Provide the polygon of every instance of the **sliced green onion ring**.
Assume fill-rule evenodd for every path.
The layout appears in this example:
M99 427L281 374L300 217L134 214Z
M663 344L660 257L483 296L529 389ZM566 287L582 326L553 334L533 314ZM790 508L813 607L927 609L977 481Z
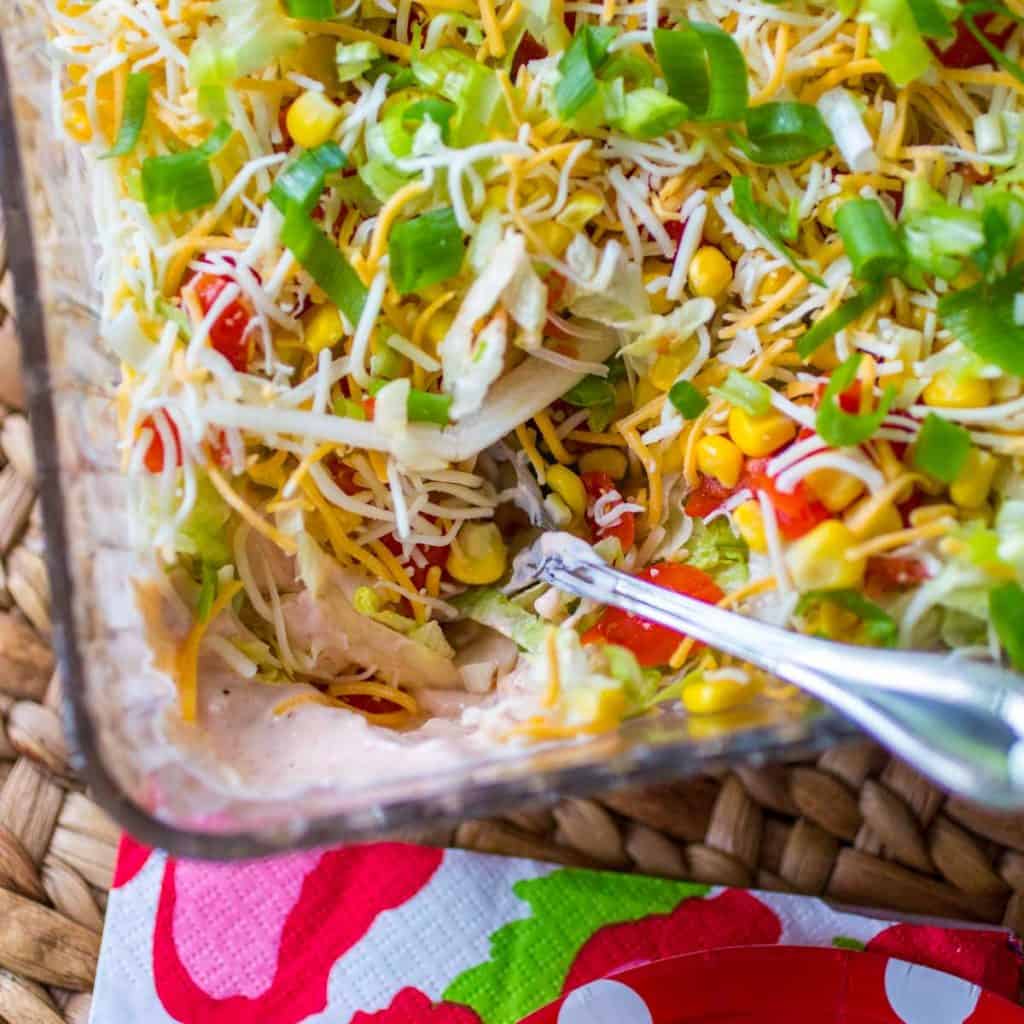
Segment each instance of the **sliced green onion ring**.
M951 39L955 37L956 32L937 0L908 0L908 5L913 16L914 21L922 35L937 39Z
M126 156L134 151L139 141L146 120L151 88L151 75L144 73L131 73L127 78L122 118L117 137L113 147L102 157L105 159Z
M796 162L807 158L834 144L833 136L817 107L797 102L779 101L747 108L745 119L747 132L746 137L732 131L730 138L753 162L765 165L776 165Z
M836 210L835 222L853 269L854 276L862 280L875 282L900 272L907 261L896 229L890 222L884 209L878 199L858 198L849 200Z
M970 433L964 428L933 413L924 420L913 449L912 462L915 467L947 484L953 483L962 471L967 461L972 444Z
M459 274L465 254L464 236L453 211L449 206L425 214L397 225L392 230L389 241L390 272L392 280L400 295L405 295Z
M592 408L615 403L615 390L610 380L594 375L586 375L563 395L563 400L578 408Z
M772 391L768 386L745 375L737 370L731 370L725 381L720 387L711 389L713 393L724 399L732 405L741 408L752 416L764 415L771 407Z
M210 205L218 196L208 161L221 150L233 133L230 124L222 123L203 144L193 149L171 155L147 158L142 164L141 179L144 200L151 216L172 212L184 213Z
M366 301L367 290L351 265L336 245L308 215L299 209L291 207L286 215L281 235L282 241L332 301L344 314L351 325L357 324Z
M805 359L839 332L854 322L871 309L881 298L883 290L879 284L871 284L844 302L832 312L819 320L798 339L796 347L799 355Z
M833 447L846 447L858 445L869 439L880 427L888 413L896 394L892 385L888 386L874 411L860 414L847 413L840 405L840 397L853 383L856 378L863 353L855 352L852 356L834 370L823 395L816 422L817 432L826 443Z
M671 96L688 107L692 120L710 122L739 120L747 109L748 97L747 67L741 50L730 35L714 25L691 21L685 28L672 30L656 29L654 33L654 47Z
M579 113L587 104L598 96L599 88L597 73L607 59L610 45L618 33L617 29L611 26L596 26L584 25L577 32L558 64L559 78L554 89L555 101L560 117L567 120Z
M280 173L270 193L270 199L279 210L286 214L292 206L308 214L314 209L325 186L327 176L343 169L348 161L345 154L335 142L327 142L304 153Z
M707 407L709 403L706 397L689 381L681 380L676 382L668 392L669 401L685 420L692 420L697 418Z
M648 139L660 136L675 128L688 118L688 110L684 104L656 89L644 87L633 90L625 94L623 111L614 121L615 127L633 138Z

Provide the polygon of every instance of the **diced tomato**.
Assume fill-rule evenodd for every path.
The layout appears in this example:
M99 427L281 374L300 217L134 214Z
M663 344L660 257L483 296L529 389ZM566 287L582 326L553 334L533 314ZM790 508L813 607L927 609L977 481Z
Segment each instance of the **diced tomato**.
M149 416L142 422L141 427L152 431L152 438L147 448L144 458L145 467L151 474L159 474L163 471L165 463L165 450L161 433L153 416ZM163 422L169 430L174 442L174 466L181 465L182 455L179 431L172 416L162 414Z
M247 369L251 351L251 342L248 329L253 316L246 300L240 297L229 303L210 329L210 338L213 348L226 358L234 369L241 372ZM225 277L204 273L196 277L193 283L200 306L204 314L208 313L222 292L231 282Z
M232 465L232 460L230 448L227 438L226 432L222 430L216 430L209 444L211 454L219 466L225 470L229 470Z
M931 575L925 563L915 558L894 556L876 556L868 559L866 574L866 586L868 590L883 593L916 585L929 579Z
M685 227L685 221L675 220L669 220L664 223L664 229L677 248L681 240Z
M635 512L624 511L613 525L600 527L594 522L590 511L595 501L603 495L618 490L613 480L608 474L601 472L584 473L581 477L589 499L587 519L598 541L607 537L616 537L619 541L623 551L627 551L633 546L635 538Z
M946 48L940 50L936 44L931 44L940 64L950 68L968 68L983 64L992 63L992 58L971 32L964 21L960 20L956 25L956 37ZM993 34L983 31L995 15L991 13L983 13L976 16L975 23L998 50L1002 50L1014 28L1013 23L1000 31Z
M373 421L375 414L375 397L371 396L365 396L362 402L362 405L367 419Z
M687 498L684 509L688 516L702 519L709 515L717 509L734 493L735 489L727 487L719 482L715 477L702 474L697 487Z
M547 306L549 310L556 310L559 306L565 295L568 283L567 279L560 273L556 271L551 271L545 279L545 284L547 288Z
M511 80L515 81L519 69L529 62L549 56L546 47L529 33L525 33L522 38L514 56L510 70Z
M597 623L582 636L582 643L611 643L628 648L643 667L654 667L668 663L684 636L673 630L622 610L610 607L605 609ZM638 573L638 577L670 590L713 605L723 599L724 593L707 573L685 564L664 562L657 563Z
M432 567L438 566L444 568L450 551L448 546L428 545L420 545L416 548L428 564L421 566L411 563L406 566L414 586L419 590L425 586L427 574ZM401 541L393 532L381 538L382 543L396 556L401 557L405 548Z
M850 414L856 414L860 413L861 389L861 381L857 379L839 395L839 405L842 410ZM819 408L826 388L825 383L818 386L814 402L815 408ZM810 436L810 431L806 428L802 428L802 433L806 432L805 436Z
M762 492L767 495L774 509L780 532L787 540L797 540L831 516L826 507L811 496L802 480L789 494L779 490L767 472L767 459L751 459L746 466L739 487L748 487L756 493Z

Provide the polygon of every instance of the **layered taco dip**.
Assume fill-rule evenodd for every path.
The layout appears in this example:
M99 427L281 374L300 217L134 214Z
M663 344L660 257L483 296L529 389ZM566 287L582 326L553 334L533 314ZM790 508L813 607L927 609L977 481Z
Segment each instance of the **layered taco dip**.
M674 708L698 716L781 694L760 674L663 627L541 587L508 588L513 558L545 528L571 531L611 563L666 588L813 635L872 645L948 649L953 656L1024 661L1024 298L1021 8L983 0L846 0L842 3L746 0L51 0L51 50L61 61L62 128L87 155L100 248L101 335L122 364L117 403L122 465L131 489L134 541L162 570L135 591L151 627L155 660L177 684L168 717L180 738L220 728L224 745L248 723L268 735L313 721L338 725L314 756L345 763L371 742L440 737L441 722L471 728L492 743L562 738L613 729L626 719Z

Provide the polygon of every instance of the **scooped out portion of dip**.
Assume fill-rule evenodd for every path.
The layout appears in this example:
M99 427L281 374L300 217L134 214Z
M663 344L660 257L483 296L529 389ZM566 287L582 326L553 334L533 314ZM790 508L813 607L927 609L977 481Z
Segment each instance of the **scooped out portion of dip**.
M138 548L156 553L165 573L137 588L158 660L178 684L168 728L181 744L230 760L244 730L302 734L302 722L338 717L337 743L309 750L308 775L416 737L424 766L456 745L562 738L611 730L628 718L681 706L695 716L781 695L761 674L663 627L538 586L509 588L514 556L551 524L587 542L603 558L666 588L816 635L881 646L940 647L1024 666L1024 296L1021 14L1016 7L942 0L861 0L838 7L817 2L489 0L53 0L51 49L61 63L64 129L86 154L101 248L102 338L122 363L117 412Z

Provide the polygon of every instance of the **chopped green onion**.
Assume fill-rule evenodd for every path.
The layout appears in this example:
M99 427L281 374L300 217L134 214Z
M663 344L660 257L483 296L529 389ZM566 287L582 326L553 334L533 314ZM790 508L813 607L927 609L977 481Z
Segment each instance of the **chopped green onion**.
M805 359L839 332L861 317L878 302L882 294L882 287L878 284L870 284L862 291L844 302L832 312L819 320L798 339L796 347L799 355Z
M708 406L708 400L693 384L685 380L681 380L674 383L668 393L669 400L675 409L682 415L685 420L692 420L698 417Z
M358 324L367 296L367 290L351 265L336 245L306 213L293 207L286 214L281 236L282 242L291 252L348 320L351 325Z
M943 324L962 345L986 362L996 365L1010 374L1024 377L1024 327L1016 324L1014 316L1016 297L1024 288L1024 262L1011 268L1005 275L990 282L981 282L969 288L949 293L940 298L937 309L938 315Z
M795 202L791 207L789 213L785 215L769 205L754 200L751 179L741 176L732 179L735 213L745 223L752 227L767 239L792 267L813 282L824 285L824 281L820 277L803 265L796 253L785 243L796 239L798 230L797 209Z
M887 415L895 397L895 391L891 386L887 387L876 409L872 412L857 414L848 413L840 406L840 397L855 380L862 356L861 352L857 352L834 370L823 395L816 422L817 432L826 443L833 447L844 447L858 445L869 439L879 428Z
M229 124L223 122L203 144L196 148L172 155L146 158L142 165L142 190L147 209L152 216L170 212L184 213L210 205L218 196L208 161L221 150L233 133Z
M967 461L971 447L971 435L966 429L932 412L924 421L914 446L912 460L915 467L947 484L953 483L962 471Z
M410 387L407 403L407 415L410 422L426 422L444 426L448 425L450 418L450 408L453 400L450 395L430 393ZM385 380L372 380L368 388L370 394L375 395L390 382Z
M213 564L204 560L201 565L201 584L197 602L196 616L199 622L205 623L208 619L219 588L217 570Z
M563 396L563 400L578 408L592 408L609 404L614 404L616 396L614 388L608 379L602 378L596 375L587 375L580 380Z
M286 8L290 16L297 19L314 20L327 20L335 17L337 13L334 0L286 0Z
M937 39L952 39L957 34L941 4L936 0L908 0L908 5L916 25L922 35Z
M1007 582L993 588L989 594L989 617L999 639L1006 651L1009 659L1014 668L1024 671L1024 590L1017 582Z
M816 106L794 102L779 101L748 108L745 117L747 133L745 137L734 132L730 134L732 140L754 163L770 165L798 162L833 145L833 136Z
M871 645L890 648L897 646L899 631L895 620L883 609L863 596L860 592L852 589L808 591L802 595L794 612L799 616L805 616L817 605L824 602L831 602L857 616L862 622L864 637ZM840 639L836 637L826 637L830 639Z
M335 54L335 64L338 81L342 84L357 79L372 67L376 61L381 60L382 55L377 45L369 41L362 41L348 44L338 43Z
M981 2L970 2L962 9L962 20L972 35L990 57L996 66L1000 67L1024 83L1024 68L1004 54L981 29L976 23L975 18L980 14L991 13L1014 22L1018 25L1024 24L1024 18L1011 11L1002 3L994 3L989 0L981 0Z
M947 279L957 277L967 256L984 246L985 238L980 212L950 203L922 179L916 178L906 184L904 191L900 223L904 251L911 265L921 271Z
M286 214L291 206L308 214L314 209L323 191L328 174L338 172L346 166L347 160L345 155L335 142L327 142L306 152L284 169L275 182L270 194L270 199L281 212Z
M576 33L572 42L561 58L558 65L559 77L554 89L554 97L559 116L564 119L569 119L580 113L582 109L597 98L599 91L597 73L607 59L610 45L618 33L617 29L611 26L596 26L584 25Z
M973 260L987 276L992 277L1005 272L1008 261L1024 229L1024 200L1018 194L996 189L985 194L981 217L984 241L981 247L972 253Z
M620 51L611 56L601 69L601 77L603 81L610 82L620 78L625 80L632 87L647 87L653 85L655 78L653 69L647 61Z
M847 201L835 211L835 222L853 269L854 276L862 280L877 282L900 271L905 263L905 255L896 230L890 222L880 202L875 199L858 198Z
M720 387L712 389L713 393L724 399L732 405L741 408L752 416L765 415L771 408L772 391L767 385L746 376L737 370L731 370L725 381Z
M877 58L894 84L901 87L920 77L927 72L933 60L933 54L922 36L914 10L908 0L863 0L859 18L872 26L871 55Z
M447 279L459 273L465 254L464 237L450 206L421 215L394 227L389 238L390 275L399 294L404 295Z
M457 109L455 105L448 101L435 98L428 98L413 103L403 109L401 114L402 126L413 131L426 120L430 120L440 128L443 142L448 143L450 136L450 122Z
M747 67L741 50L730 35L714 25L693 22L684 28L674 30L656 29L654 33L654 47L671 96L685 105L690 112L690 118L699 121L738 121L743 115L748 103Z
M413 422L426 422L445 426L449 423L452 400L451 395L429 393L416 389L411 389L408 397L407 410L409 420Z
M627 93L624 98L624 110L614 121L614 126L629 136L640 139L650 139L667 133L687 119L688 111L685 105L654 88L640 88Z
M458 148L489 140L491 130L501 128L506 124L508 114L502 102L501 87L496 72L454 48L444 47L427 54L415 53L412 62L412 71L418 84L455 104L458 111L451 124L452 145Z
M333 405L334 413L340 417L364 421L367 419L364 406L360 403L346 397L340 397L334 401Z
M104 156L104 158L122 157L132 153L138 144L145 123L150 95L151 79L148 73L133 73L128 76L126 84L122 118L115 144Z

